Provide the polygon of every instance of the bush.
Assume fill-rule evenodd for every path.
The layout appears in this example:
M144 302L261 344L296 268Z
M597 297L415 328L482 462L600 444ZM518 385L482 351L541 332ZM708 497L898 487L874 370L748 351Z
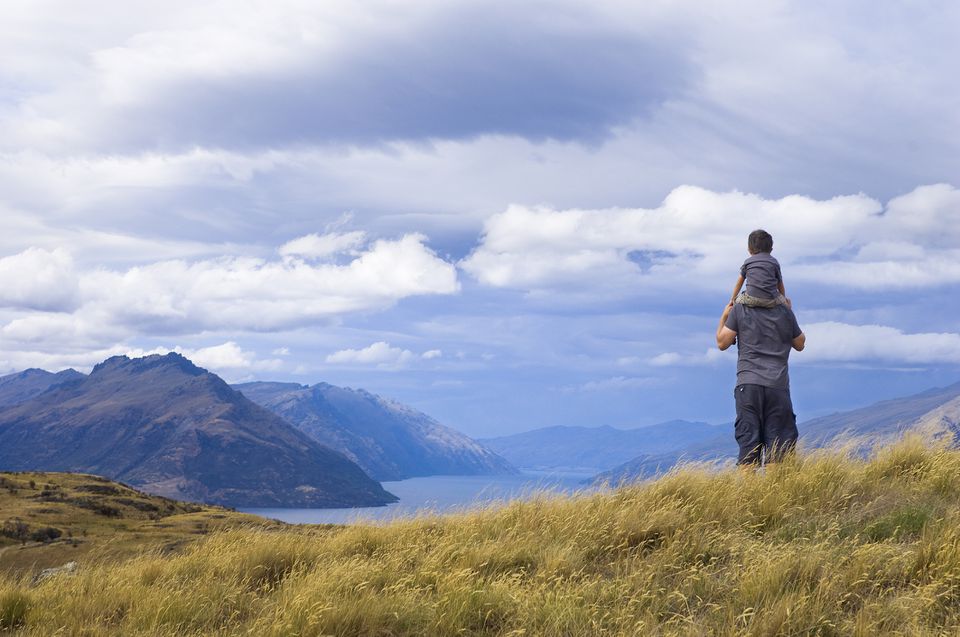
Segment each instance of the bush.
M62 536L62 532L58 529L53 527L43 527L33 531L29 536L31 540L38 542L50 542Z
M13 518L4 522L2 529L0 529L0 535L2 535L22 542L28 538L30 529L29 525L19 518Z

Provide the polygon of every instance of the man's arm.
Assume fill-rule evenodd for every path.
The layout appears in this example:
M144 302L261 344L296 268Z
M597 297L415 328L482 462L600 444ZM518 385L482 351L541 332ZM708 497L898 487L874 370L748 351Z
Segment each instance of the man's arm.
M801 332L799 335L792 340L792 347L797 351L802 351L805 346L805 342L806 338L804 333Z
M718 348L722 351L727 349L736 342L736 337L737 333L725 325L730 312L733 308L733 303L725 307L722 313L716 335L716 340Z

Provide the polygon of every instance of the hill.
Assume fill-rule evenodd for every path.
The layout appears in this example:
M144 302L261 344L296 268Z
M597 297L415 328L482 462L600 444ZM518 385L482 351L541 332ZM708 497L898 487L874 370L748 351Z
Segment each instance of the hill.
M578 497L548 497L446 517L428 517L381 526L357 526L317 530L298 528L229 530L212 534L169 556L153 551L131 559L82 561L74 574L51 577L35 587L0 576L0 629L19 626L19 634L174 635L539 635L934 635L955 634L960 624L957 583L960 572L960 452L913 439L882 450L869 461L831 451L801 455L768 472L684 468L654 482Z
M219 507L185 503L143 493L124 485L93 475L46 472L4 473L0 474L0 573L35 575L40 569L60 566L71 561L109 557L113 560L128 558L148 550L176 551L211 531L227 527L245 527L280 528L282 524Z
M84 379L84 374L72 369L54 373L39 369L31 368L18 373L0 377L0 407L14 405L25 401L48 390L52 387L72 381Z
M960 432L960 382L947 387L931 389L914 395L882 401L862 408L837 413L799 423L800 445L813 448L835 445L852 445L867 449L880 442L894 439L913 429L952 434ZM731 428L718 435L669 452L644 454L597 476L595 481L612 483L650 476L665 471L682 459L689 461L710 461L735 459L737 450Z
M515 473L515 469L506 460L465 435L445 426L423 413L366 391L338 387L324 383L308 386L290 383L254 382L234 386L247 397L272 411L318 441L342 453L362 467L369 475L379 480L396 480L427 475L469 475Z
M0 470L19 471L35 470L91 473L121 480L150 493L178 499L241 506L329 507L385 504L396 500L355 464L337 452L318 443L267 410L251 402L220 379L176 353L132 359L119 355L96 366L89 376L52 387L26 401L0 409Z
M632 429L619 429L608 426L594 427L556 426L538 429L507 436L485 439L480 441L517 466L539 470L572 470L597 472L609 469L643 454L659 454L681 449L698 440L715 437L718 433L718 427L706 423L675 420L660 424Z

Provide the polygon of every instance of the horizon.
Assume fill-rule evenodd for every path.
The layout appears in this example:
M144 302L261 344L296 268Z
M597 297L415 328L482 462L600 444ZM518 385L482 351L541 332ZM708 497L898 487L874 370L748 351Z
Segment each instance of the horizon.
M174 1L163 5L15 3L0 30L0 376L30 368L84 371L111 356L176 351L233 384L257 380L347 386L395 399L473 437L495 437L555 425L633 428L678 419L722 424L732 421L736 353L716 351L713 332L746 255L746 235L758 226L769 230L808 349L791 356L792 396L800 421L960 382L960 329L956 293L960 287L960 90L954 81L960 6L948 3L827 6L742 0L714 8L691 2L645 4L606 0L588 5L556 0L534 5L436 1L306 4L291 1L232 3Z
M612 429L622 431L645 429L674 423L695 424L705 424L714 427L728 426L733 424L733 420L721 422L695 421L679 418L638 425L617 427L607 424L582 425L574 424L560 425L556 424L515 431L496 436L488 436L489 439L537 432L549 429L563 428L572 429ZM807 419L811 421L824 416L831 416L870 407L889 401L895 401L945 389L957 383L951 383L950 385L929 387L921 391L878 398L872 402L853 406L847 409L830 410ZM149 358L165 358L172 355L179 357L209 373L217 373L198 365L188 357L184 356L182 352L170 351L165 353L157 352L134 357L123 354L115 355L96 364L94 368L114 358L122 358L128 360L141 360ZM322 380L310 384L264 378L236 383L223 379L230 387L239 391L242 385L259 383L296 385L302 389L308 389L315 386L326 385L334 386ZM0 375L0 379L32 371L36 371L53 374L58 373L38 368L29 368ZM366 392L383 399L392 400L391 396L385 396L369 391L362 387L341 386L341 388L356 392ZM71 371L87 376L94 371L83 372L70 367L59 371ZM798 423L803 426L805 420ZM481 441L484 437L478 437Z

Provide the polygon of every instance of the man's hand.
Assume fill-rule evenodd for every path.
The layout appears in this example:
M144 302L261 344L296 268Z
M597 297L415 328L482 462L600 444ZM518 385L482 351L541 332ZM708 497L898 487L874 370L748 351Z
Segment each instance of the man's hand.
M728 317L734 306L734 302L730 302L724 309L722 313L716 335L716 340L718 348L722 351L727 349L735 343L737 333L725 325Z
M804 350L806 338L804 333L801 333L800 335L793 339L791 344L794 350L799 351Z

